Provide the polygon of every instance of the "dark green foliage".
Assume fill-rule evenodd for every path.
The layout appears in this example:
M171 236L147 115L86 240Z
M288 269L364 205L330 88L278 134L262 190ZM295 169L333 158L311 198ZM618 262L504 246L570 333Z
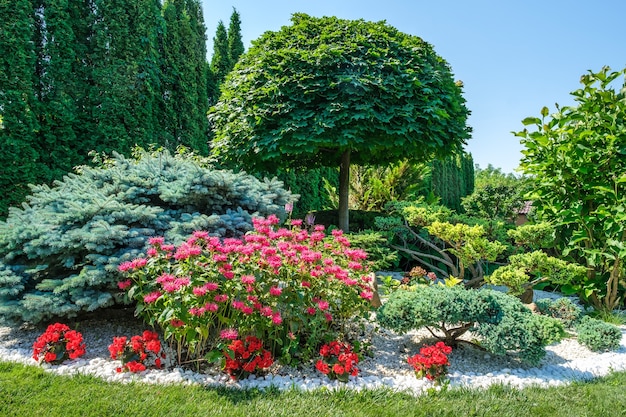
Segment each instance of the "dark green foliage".
M41 14L37 17L38 24L37 57L39 87L37 91L38 103L38 116L40 123L36 141L31 144L40 154L39 162L41 169L38 181L48 183L71 170L78 161L85 162L88 150L83 149L86 144L77 141L79 134L77 130L80 124L75 122L81 117L81 106L85 104L88 87L85 70L85 63L80 57L84 22L80 18L81 5L65 0L38 1Z
M576 326L576 330L578 334L577 340L588 348L593 351L600 351L615 350L619 348L622 337L620 329L616 326L588 316L583 316L579 323Z
M357 233L350 233L346 235L350 242L352 247L360 248L366 251L368 255L367 261L372 264L370 270L375 271L386 270L392 267L397 267L398 259L398 253L387 245L387 239L380 233L369 230L365 230Z
M286 26L277 32L267 32L253 43L253 47L240 58L241 64L226 83L223 97L211 115L216 129L215 149L222 157L275 170L276 165L337 166L345 149L352 148L351 161L356 164L393 162L415 152L426 157L436 153L445 154L459 148L468 136L468 129L465 124L467 114L460 88L454 83L448 64L435 54L430 45L417 37L404 34L383 23L311 17L304 14L294 14L291 26Z
M494 186L488 185L476 190L473 194L462 199L462 205L466 213L474 216L492 220L499 219L513 222L517 214L524 204L523 198L521 196L518 187L501 185L502 186Z
M215 36L213 39L213 54L211 59L210 68L217 86L220 86L223 82L227 74L231 71L233 66L229 56L229 51L228 34L224 23L220 20L217 27ZM213 97L216 99L219 97Z
M350 210L351 222L351 231L358 232L368 230L372 230L376 228L376 222L378 218L387 214L383 212L356 210ZM315 222L318 224L322 224L328 227L332 226L337 228L338 222L338 214L337 210L324 210L313 212L315 216Z
M89 57L89 63L92 67L89 87L90 100L88 104L91 115L92 132L83 132L84 136L89 138L83 151L84 158L90 150L105 151L109 152L113 150L127 154L133 146L146 146L150 144L165 144L165 138L161 137L163 128L160 105L162 94L161 85L162 75L159 66L161 37L165 31L159 1L151 0L130 1L126 0L94 0L96 11L92 18L91 52L78 56L83 60Z
M171 146L183 145L205 155L208 151L207 141L208 125L206 114L208 107L208 65L206 61L206 30L199 1L195 0L166 0L163 5L163 16L166 27L166 32L163 38L163 52L161 70L163 74L163 127L166 141Z
M0 190L4 196L0 204L0 218L5 216L9 206L19 203L28 193L28 184L50 183L60 179L74 167L88 162L88 153L92 150L128 154L134 145L158 144L174 150L180 143L200 152L207 152L207 91L205 30L199 2L195 0L166 1L169 26L165 26L160 0L92 0L88 1L48 0L0 2L0 115L3 121L0 130Z
M339 208L341 229L348 231L348 171L351 162L359 165L388 163L411 156L419 161L460 151L470 132L465 123L469 112L465 106L460 85L455 84L448 64L434 52L432 46L417 37L402 33L382 22L374 23L361 20L344 20L332 17L315 18L302 14L294 14L291 24L276 32L265 32L241 58L223 85L220 100L209 112L215 134L211 145L219 157L252 170L274 170L279 167L298 166L312 167L327 166L340 167Z
M41 179L41 167L38 162L39 154L34 146L39 128L35 90L36 57L34 37L35 25L31 1L26 0L0 1L0 116L2 120L0 128L0 191L2 195L0 202L0 218L6 216L9 206L21 202L28 192L27 184Z
M239 14L233 7L233 12L230 18L229 26L227 30L223 22L219 21L213 41L213 52L208 72L209 76L208 86L209 96L209 103L212 105L218 101L220 93L220 88L226 77L235 66L239 58L244 52L244 47L241 34L241 23Z
M582 315L582 309L571 301L570 299L563 297L556 300L542 299L535 301L535 303L541 314L560 320L567 328L572 328Z
M236 9L233 8L233 13L231 14L229 26L228 31L228 56L233 68L235 66L239 58L244 52L244 47L242 39L241 30L241 23L240 16Z
M377 317L381 325L396 331L403 332L425 326L443 333L442 340L451 345L458 343L458 338L466 332L471 331L479 338L481 346L490 352L499 355L514 352L526 363L537 364L545 354L544 346L561 338L563 328L553 321L547 321L547 317L536 316L517 299L500 292L492 290L467 290L459 286L451 287L434 285L418 287L415 291L398 290L392 293L389 298L378 311Z
M338 172L335 168L323 167L312 169L304 169L290 168L278 170L275 175L280 180L284 183L284 187L293 193L299 195L298 203L294 205L293 218L303 218L307 213L327 209L333 206L329 196L324 185L326 181L331 184L338 185ZM271 176L267 173L262 176Z
M460 154L448 156L447 158L434 160L431 164L431 172L430 179L432 192L435 196L440 198L440 204L458 212L462 212L461 199L471 194L474 192L474 167L472 155L464 152Z
M133 160L117 155L101 168L83 168L78 174L70 174L52 187L44 185L32 187L32 193L23 209L12 208L7 221L0 224L0 319L37 322L54 317L72 317L82 311L90 311L122 301L116 296L117 264L137 257L141 253L148 237L164 235L169 242L178 243L194 230L206 230L217 237L239 236L252 229L251 215L267 216L272 213L284 214L283 206L293 199L278 180L260 181L248 175L210 169L197 162L193 155L170 155L167 151L151 154L141 153L139 159Z

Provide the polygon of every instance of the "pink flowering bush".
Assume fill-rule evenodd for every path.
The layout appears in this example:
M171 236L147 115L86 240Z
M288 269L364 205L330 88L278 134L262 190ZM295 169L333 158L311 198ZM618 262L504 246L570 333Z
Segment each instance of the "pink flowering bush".
M194 232L188 240L177 246L166 244L163 238L152 238L146 257L123 263L119 268L129 278L118 283L120 288L127 291L128 296L137 302L137 313L149 323L163 327L165 339L177 344L179 353L184 352L193 360L202 358L207 351L216 348L222 330L229 329L243 335L254 335L263 341L272 354L286 362L312 357L323 342L332 338L349 320L367 313L373 293L365 251L353 247L339 229L327 236L322 225L303 228L301 220L291 220L288 227L278 227L279 219L275 216L253 219L255 230L240 239L228 238L223 240L201 231Z

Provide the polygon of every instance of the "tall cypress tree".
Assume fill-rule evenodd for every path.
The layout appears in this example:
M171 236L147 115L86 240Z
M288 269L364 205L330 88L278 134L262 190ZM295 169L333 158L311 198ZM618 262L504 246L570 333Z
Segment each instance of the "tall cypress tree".
M159 142L158 134L160 117L158 104L161 97L158 39L162 31L159 0L95 0L95 14L92 61L94 66L93 73L94 86L91 97L96 127L94 134L96 142L95 149L108 151L115 149L124 152L136 144L144 146L151 143Z
M5 216L9 206L21 202L28 191L26 184L35 182L38 177L37 161L39 156L33 147L39 127L36 112L35 79L36 69L35 38L35 22L32 3L28 0L15 0L13 1L0 1L0 114L2 118L0 129L0 189L2 193L0 201L0 218Z
M230 22L227 35L228 39L228 56L232 70L239 58L244 52L244 47L242 39L241 30L241 23L240 16L236 9L233 8L233 12L230 18Z
M78 14L75 9L81 6L81 2L66 0L38 0L37 5L38 13L43 22L39 27L38 35L40 38L38 51L39 84L40 82L38 114L40 127L37 140L32 144L39 151L42 180L48 183L55 179L59 179L76 165L87 162L88 145L77 133L80 115L78 106L84 102L86 89L84 67L80 62L81 53L80 28L84 23L74 18Z
M452 155L442 160L433 160L431 164L431 189L433 194L441 198L440 204L457 211L462 211L461 200L462 198L472 193L474 189L474 173L473 160L471 154L465 153L457 155Z
M165 124L164 130L170 145L185 145L203 154L208 153L207 139L208 125L206 114L208 109L207 90L206 34L200 3L195 0L166 0L163 6L163 16L166 28L163 44L162 70L163 74L163 111Z
M211 103L215 103L219 98L219 89L226 76L231 70L233 66L232 66L229 53L229 47L228 34L224 23L220 20L217 27L215 36L213 39L213 54L211 60L210 67L212 86L213 87L210 93L211 97L210 96Z

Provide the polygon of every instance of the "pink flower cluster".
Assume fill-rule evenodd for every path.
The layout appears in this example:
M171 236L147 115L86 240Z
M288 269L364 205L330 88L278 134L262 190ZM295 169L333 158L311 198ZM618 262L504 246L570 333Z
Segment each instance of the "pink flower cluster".
M373 295L365 251L350 247L350 243L340 230L333 230L331 236L326 236L322 225L311 226L312 231L302 229L297 221L292 221L290 227L278 227L279 220L275 215L267 218L252 218L255 230L239 239L231 238L221 239L199 230L177 247L168 247L162 238L151 238L148 257L121 264L119 269L132 278L119 282L119 288L131 290L134 298L143 304L142 313L160 317L165 308L175 306L176 311L167 315L167 322L161 324L173 331L185 332L204 326L215 326L217 330L225 323L246 334L254 328L256 334L265 334L269 337L286 337L287 330L276 328L284 323L305 318L306 322L298 328L300 332L306 332L309 324L328 326L336 317L350 317L367 310Z

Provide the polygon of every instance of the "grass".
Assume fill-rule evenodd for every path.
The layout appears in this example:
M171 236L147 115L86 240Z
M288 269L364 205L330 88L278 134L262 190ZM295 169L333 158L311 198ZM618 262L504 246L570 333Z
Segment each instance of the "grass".
M626 372L620 372L589 382L577 382L567 386L547 389L532 387L520 390L498 385L485 390L455 388L418 397L386 390L371 390L360 392L345 390L334 392L323 390L309 392L269 390L263 391L176 385L163 386L134 383L129 384L109 383L91 376L61 376L46 372L39 368L0 361L0 415L7 417L12 416L169 416L300 416L494 416L594 416L603 417L626 416Z

